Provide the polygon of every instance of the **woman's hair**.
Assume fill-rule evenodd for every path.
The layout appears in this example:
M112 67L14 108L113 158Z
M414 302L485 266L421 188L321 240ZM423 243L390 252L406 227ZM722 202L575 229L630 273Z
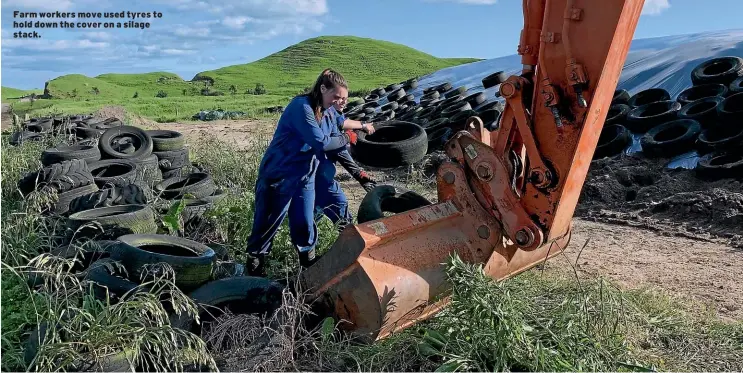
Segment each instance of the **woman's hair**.
M341 74L329 68L326 69L319 75L310 92L304 95L309 98L310 104L315 113L316 120L319 122L322 118L322 97L321 86L324 86L328 89L333 89L339 86L344 88L348 87L346 80Z

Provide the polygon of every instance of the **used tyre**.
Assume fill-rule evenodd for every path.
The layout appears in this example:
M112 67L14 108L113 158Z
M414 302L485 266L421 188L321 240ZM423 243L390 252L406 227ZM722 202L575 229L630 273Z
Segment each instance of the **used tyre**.
M192 290L202 285L209 280L216 258L214 250L198 242L184 238L165 235L151 234L130 234L117 238L122 244L113 249L111 253L111 259L121 261L135 278L140 278L148 265L164 262L170 265L175 273L175 285L184 290Z
M429 87L424 89L423 92L425 94L435 91L442 93L450 90L452 87L451 83L447 82L445 82L435 86Z
M137 283L129 280L125 272L119 267L120 263L110 258L103 258L92 263L89 268L86 275L86 279L96 284L101 288L103 295L107 292L116 296L116 298L120 298L133 291L138 287ZM119 246L118 242L116 245L112 245L112 247Z
M465 86L460 86L445 93L444 95L446 98L450 98L459 96L463 96L464 94L467 90Z
M364 132L359 132L357 143L353 148L358 161L371 167L395 167L412 164L420 160L425 156L427 149L427 138L425 130L420 126L414 123L398 121L391 121L377 128L374 134L369 135Z
M728 124L732 125L739 124L743 118L743 92L737 93L727 97L718 105L718 117L722 125L723 124Z
M460 131L465 129L466 123L469 118L478 115L477 111L471 110L466 110L458 112L450 117L450 127L454 131Z
M732 150L743 147L743 123L738 123L735 125L721 125L708 128L701 132L698 139L697 148L701 153L707 153L715 151Z
M375 95L381 98L382 97L387 93L385 89L381 87L371 91L371 94Z
M630 106L623 104L615 104L610 106L605 122L605 125L616 124L623 124L626 120L628 114L631 110Z
M391 101L384 105L379 109L382 111L394 110L398 109L399 105L396 101Z
M677 114L681 107L680 103L673 101L660 101L637 107L628 113L625 125L629 130L635 133L644 133L659 125L673 120L677 118Z
M71 214L68 218L69 229L76 230L90 223L95 223L101 226L104 230L112 228L123 228L134 233L156 233L157 231L153 210L148 205L123 205L119 206L103 207L78 212Z
M660 157L664 158L668 158L691 151L701 131L701 126L698 121L687 119L681 119L662 124L647 132L641 139L642 150L645 155L649 157L656 158Z
M463 100L469 103L470 103L471 107L476 107L482 104L486 101L486 97L484 93L482 92L478 92L465 97Z
M370 107L365 105L368 104L372 102L377 102L375 101L379 100L380 96L375 94L370 94L364 97L365 104L361 106Z
M406 94L406 95L396 100L398 101L395 101L399 104L407 103L411 102L415 102L415 96L412 94Z
M9 144L12 146L18 146L25 142L30 141L41 141L43 138L42 134L36 132L26 131L17 131L10 135Z
M185 145L185 137L180 132L168 130L149 130L145 132L151 137L153 144L153 152L171 151L183 148Z
M716 125L718 121L717 110L723 99L722 97L708 97L694 101L685 105L679 110L678 115L679 119L687 119L696 120L701 125L706 128Z
M431 202L422 196L410 190L389 185L380 185L368 192L360 204L357 215L359 224L383 218L385 212L396 214L431 205Z
M628 105L629 101L631 97L628 91L623 89L617 89L614 93L611 103L612 106L615 105L619 104Z
M69 212L74 213L82 211L89 210L101 207L108 207L120 205L144 205L148 202L144 191L137 184L132 184L122 187L116 186L95 191L85 195L77 197L70 202L69 207Z
M86 196L93 193L97 192L99 189L96 184L93 183L86 185L75 188L59 194L57 196L57 200L54 205L51 212L55 214L63 215L68 213L71 203L77 198Z
M733 81L729 86L729 94L733 94L743 92L743 76L742 76Z
M283 288L278 282L262 277L241 276L226 278L208 282L189 294L199 308L199 324L189 315L184 312L171 318L171 324L173 328L189 331L197 335L201 334L201 325L212 321L226 311L236 314L255 314L267 316L276 311L281 305Z
M162 181L164 177L159 165L159 160L156 154L151 154L150 156L140 159L133 160L137 166L137 182L152 188L158 183Z
M692 70L691 77L693 85L714 84L721 84L728 85L733 81L743 74L743 59L739 57L728 56L710 59L698 65Z
M468 111L473 110L471 106L467 101L462 101L453 104L444 109L440 112L441 117L448 117L450 118L459 113Z
M639 92L630 98L628 105L633 108L635 108L646 105L652 103L671 100L670 94L667 90L660 88L651 88Z
M449 128L451 123L449 118L440 118L428 122L424 128L427 133L428 134L434 133L433 132L443 128Z
M402 98L406 96L406 92L401 88L398 88L389 93L387 96L388 101L395 101Z
M94 162L101 159L101 154L98 147L87 145L66 145L60 144L55 147L44 150L41 155L41 161L43 165L47 166L69 160L80 159L84 160L88 163Z
M101 152L109 158L128 159L141 159L151 155L153 148L153 140L144 130L131 126L119 126L107 130L102 134L99 141ZM124 153L116 150L116 148L128 143L133 145L136 150L130 153Z
M709 180L716 180L728 178L743 178L743 152L738 151L718 152L714 152L701 157L695 169L697 177Z
M593 159L598 159L617 155L623 152L632 142L632 136L628 129L619 124L610 124L604 126L600 135Z
M440 93L439 92L434 90L435 91L431 91L425 94L421 97L421 100L426 99L437 99L440 97Z
M489 75L482 79L482 84L485 89L489 88L494 87L506 81L507 77L504 71L499 71Z
M682 104L682 106L701 99L713 97L724 97L728 94L728 89L725 85L719 84L706 84L691 87L681 92L678 96L676 100Z
M485 110L478 113L477 115L483 122L483 126L490 131L493 131L498 128L499 124L499 120L501 115L500 111L496 109L488 109L490 110Z
M190 164L189 152L188 148L174 149L176 150L152 152L157 157L158 161L158 165L160 169L166 171L174 169L178 169Z
M440 150L451 137L453 132L451 128L444 127L438 129L434 131L428 135L428 146L427 153L429 154L435 151Z
M92 184L94 181L87 164L84 160L78 159L53 164L34 172L27 173L18 183L18 187L22 194L26 195L35 190L40 190L46 188L53 188L59 193L65 192L73 189Z
M160 193L163 198L171 200L185 197L189 195L193 198L202 198L210 195L214 193L216 189L213 179L210 175L202 172L196 172L182 177L166 179L158 184L155 189ZM359 140L364 133L360 132Z
M137 166L134 162L127 160L119 160L113 159L111 160L105 160L94 162L89 165L90 170L95 182L100 188L104 188L106 186L114 186L125 187L136 182L136 170Z

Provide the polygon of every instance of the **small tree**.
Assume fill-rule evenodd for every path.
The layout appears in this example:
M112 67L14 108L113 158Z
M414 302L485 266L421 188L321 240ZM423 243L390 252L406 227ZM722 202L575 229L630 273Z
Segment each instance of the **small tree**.
M184 88L182 91L183 96L186 96L187 94L187 89Z
M71 93L72 93L72 97L77 97L78 92L76 88L74 89L73 89Z
M263 84L261 83L257 83L254 91L255 95L262 95L267 93L267 92Z
M97 87L93 87L92 90L92 92L96 95L98 95L100 92L98 88Z
M163 98L167 97L167 92L166 92L162 90L160 90L156 95L156 97Z
M229 88L230 93L233 95L235 95L237 93L237 89L236 89L235 85L231 85Z
M138 92L135 92L133 96L133 98L138 98Z

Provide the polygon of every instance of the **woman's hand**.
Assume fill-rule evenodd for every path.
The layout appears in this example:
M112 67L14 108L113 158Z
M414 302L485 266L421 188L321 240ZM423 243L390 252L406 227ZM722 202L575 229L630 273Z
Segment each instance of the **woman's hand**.
M375 129L371 123L364 123L362 126L362 130L369 134L373 134L375 131Z

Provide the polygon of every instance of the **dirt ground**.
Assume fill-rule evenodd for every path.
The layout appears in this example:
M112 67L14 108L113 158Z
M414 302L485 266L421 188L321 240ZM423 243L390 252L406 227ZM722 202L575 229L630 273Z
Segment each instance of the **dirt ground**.
M546 267L573 271L570 263L576 264L579 276L606 275L629 288L657 287L677 296L707 305L725 319L743 320L743 282L739 279L743 270L743 194L740 181L701 182L694 177L692 172L664 170L661 163L630 158L627 159L593 162L576 214L572 240L564 255L551 261ZM176 130L193 139L206 135L215 136L243 149L259 139L269 139L276 124L269 121L249 121L245 120L190 123L158 123L130 117L133 123L146 128ZM354 212L366 192L339 167L338 177ZM405 169L387 171L371 169L370 174L382 183L400 183ZM425 177L436 163L435 158L414 166ZM431 179L428 184L429 190L418 191L435 203L435 182ZM122 111L116 109L102 112L102 116L123 116Z

